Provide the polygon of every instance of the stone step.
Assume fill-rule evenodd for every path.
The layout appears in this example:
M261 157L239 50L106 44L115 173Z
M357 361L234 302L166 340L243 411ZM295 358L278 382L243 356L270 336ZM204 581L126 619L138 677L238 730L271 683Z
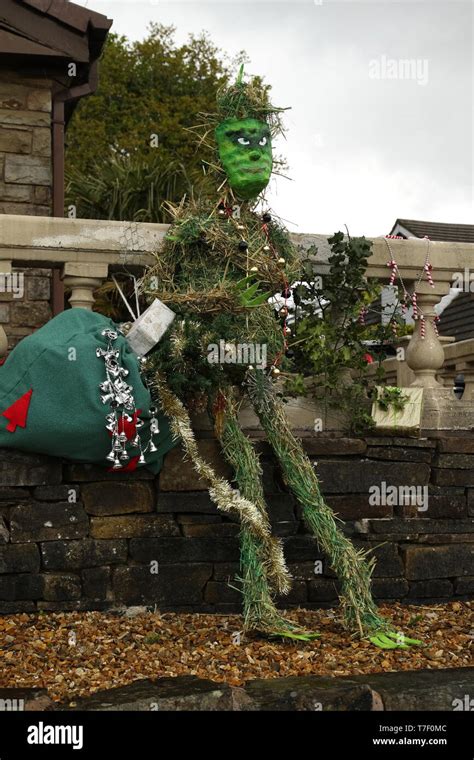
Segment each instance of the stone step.
M59 705L58 709L64 711L266 711L447 711L474 710L474 699L468 695L474 695L474 668L457 668L453 669L429 669L342 677L308 676L252 680L240 688L191 676L136 681L128 685L102 691L72 703Z

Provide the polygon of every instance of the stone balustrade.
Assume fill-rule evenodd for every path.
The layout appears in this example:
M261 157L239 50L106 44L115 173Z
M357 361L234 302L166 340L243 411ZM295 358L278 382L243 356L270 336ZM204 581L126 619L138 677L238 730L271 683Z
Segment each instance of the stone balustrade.
M47 267L60 269L62 278L70 293L69 299L71 306L92 309L94 301L94 292L111 274L125 269L139 274L158 252L168 225L94 220L25 216L0 215L0 276L11 272L12 268ZM435 305L449 292L455 273L469 268L474 259L474 244L430 241L429 247L430 259L433 268L434 288L421 276L429 244L426 239L389 240L390 250L385 239L381 237L372 239L372 252L367 272L369 277L388 284L391 272L387 264L393 254L398 266L398 272L410 293L416 285L419 312L424 315L425 334L421 335L421 321L416 321L414 333L406 346L406 362L386 360L387 380L403 386L411 385L422 387L427 391L427 397L448 400L455 374L462 371L467 382L464 403L473 402L474 364L470 359L471 341L464 341L453 346L446 345L446 340L438 337L432 323ZM323 276L328 271L330 250L326 235L294 234L293 241L304 250L314 245L319 249L315 259L317 273ZM5 336L0 326L0 356L5 350Z
M93 293L112 271L118 271L126 266L128 271L140 270L153 261L153 252L158 251L168 226L157 224L142 224L112 221L1 215L0 220L0 272L11 271L7 267L53 267L60 268L65 283L71 291L70 302L73 307L91 308L94 302Z
M70 293L69 300L71 306L92 309L94 302L94 292L113 272L123 270L125 266L127 271L140 273L145 265L153 262L153 253L158 250L168 225L107 221L28 216L0 215L0 280L5 281L4 275L11 274L12 269L46 268L59 269L63 280ZM0 324L0 357L6 353L7 342L4 330Z
M444 347L444 363L438 375L438 380L446 387L452 388L457 375L463 374L465 384L464 391L462 398L466 401L470 401L474 400L474 339L463 340L465 341L454 342Z

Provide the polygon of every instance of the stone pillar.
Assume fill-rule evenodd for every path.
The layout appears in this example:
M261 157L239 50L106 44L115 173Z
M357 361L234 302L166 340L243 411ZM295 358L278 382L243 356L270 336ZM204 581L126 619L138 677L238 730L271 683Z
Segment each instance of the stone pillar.
M462 397L463 401L474 401L474 363L468 360L462 362L456 363L456 374L463 374L465 385L464 392Z
M444 368L442 372L438 376L440 384L445 388L452 390L454 386L454 382L455 378L458 373L453 369L449 368L449 369Z
M434 307L440 300L446 289L444 285L431 288L427 282L421 282L417 288L418 313L424 315L425 337L421 338L421 330L422 324L421 319L416 319L415 329L406 352L406 360L408 367L415 373L415 380L410 384L415 387L436 388L444 387L436 379L436 375L443 365L444 361L444 350L433 325L433 319L435 315Z
M108 264L95 264L68 262L64 264L63 273L63 278L65 286L72 291L69 300L72 308L85 308L92 311L94 303L94 292L102 283L107 278L108 272Z
M52 82L40 70L34 78L26 78L15 71L1 69L0 74L0 213L5 214L50 216L52 208L52 173L51 142Z

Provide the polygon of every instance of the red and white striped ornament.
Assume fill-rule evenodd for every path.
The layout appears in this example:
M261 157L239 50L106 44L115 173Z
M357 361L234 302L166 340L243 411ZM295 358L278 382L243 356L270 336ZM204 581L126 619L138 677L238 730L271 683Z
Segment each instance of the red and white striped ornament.
M424 266L424 271L426 275L428 281L431 287L435 287L432 276L432 267L431 263L427 262L426 262Z
M420 338L423 340L425 338L426 332L426 324L425 319L423 315L421 315L420 318Z
M393 285L397 275L398 267L396 262L393 258L388 262L387 263L387 267L391 267L391 274L389 282L390 285Z

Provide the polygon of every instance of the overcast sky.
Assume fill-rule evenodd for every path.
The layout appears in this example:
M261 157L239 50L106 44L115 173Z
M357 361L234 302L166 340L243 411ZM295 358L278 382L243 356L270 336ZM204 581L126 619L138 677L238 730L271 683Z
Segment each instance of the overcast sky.
M286 117L287 137L278 148L289 161L291 181L280 178L272 180L270 202L276 213L288 221L293 231L330 233L347 225L351 234L374 236L388 233L397 217L474 224L473 125L473 56L474 36L472 0L426 0L422 2L307 0L280 1L270 0L211 0L74 0L114 19L112 30L133 39L142 39L151 20L176 27L176 41L183 42L188 34L207 30L215 44L232 56L244 48L250 59L247 71L262 74L273 87L273 100L277 105L292 106Z

